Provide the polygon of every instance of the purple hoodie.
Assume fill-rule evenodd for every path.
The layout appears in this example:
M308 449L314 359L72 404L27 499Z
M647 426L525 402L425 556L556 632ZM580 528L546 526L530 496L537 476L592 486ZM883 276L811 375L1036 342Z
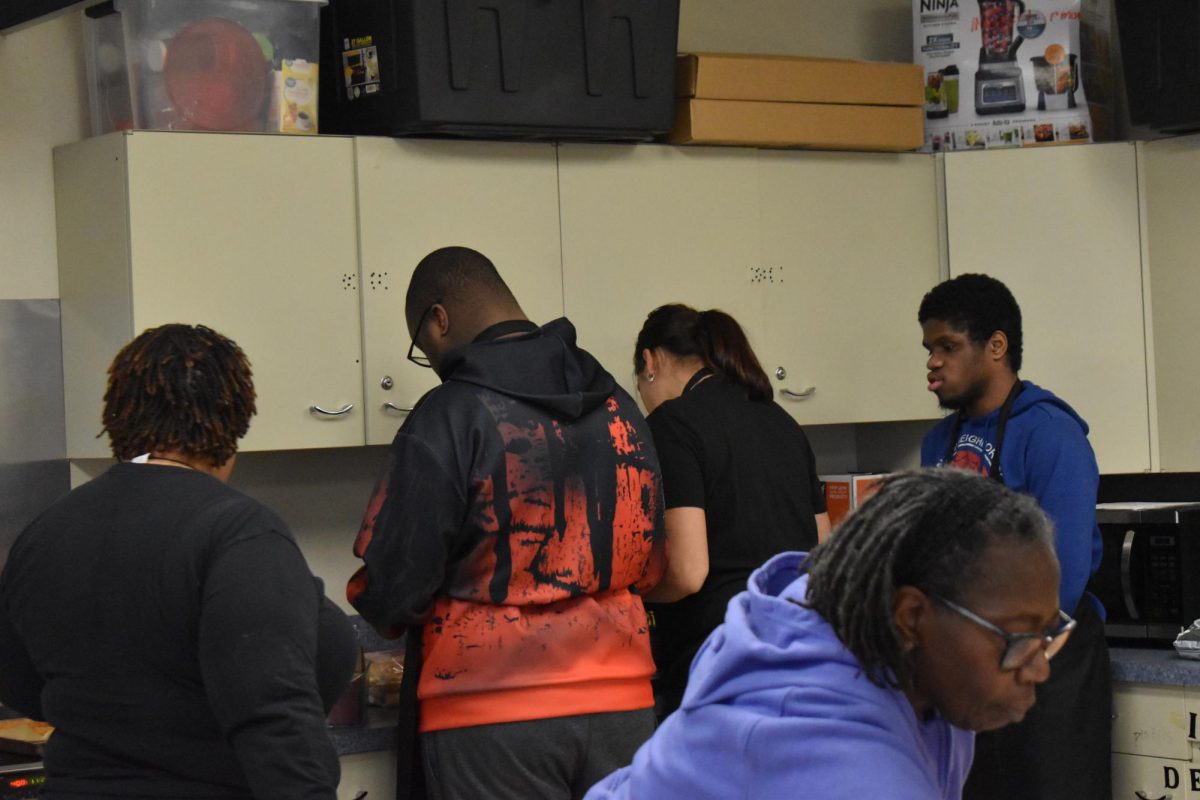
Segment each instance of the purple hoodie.
M921 722L903 692L877 687L863 675L859 664L819 614L787 600L805 598L808 577L798 571L805 554L784 552L752 574L747 590L730 601L724 623L705 642L693 663L683 704L636 753L632 765L617 771L592 788L585 800L736 800L772 800L799 796L831 800L881 797L890 800L958 800L973 757L973 733L953 727L936 716Z

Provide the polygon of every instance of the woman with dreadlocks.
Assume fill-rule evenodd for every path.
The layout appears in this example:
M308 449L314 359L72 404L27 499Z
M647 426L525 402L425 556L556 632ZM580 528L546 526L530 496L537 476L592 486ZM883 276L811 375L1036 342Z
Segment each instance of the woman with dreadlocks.
M942 469L896 474L828 539L807 555L786 552L753 573L747 590L731 601L724 624L713 633L697 655L683 704L638 751L631 766L615 772L592 789L586 799L651 798L658 800L808 797L835 800L872 796L900 800L958 800L972 759L974 731L995 729L1021 719L1035 701L1034 687L1048 678L1051 658L1059 651L1075 624L1058 606L1058 569L1050 524L1034 500L964 471Z
M119 463L52 506L20 535L0 576L0 702L55 727L45 751L45 797L301 798L334 800L339 762L326 732L325 712L348 682L357 656L354 634L345 616L325 598L283 520L258 502L227 486L237 447L256 408L249 361L235 343L206 327L172 324L145 331L119 352L110 368L102 420Z

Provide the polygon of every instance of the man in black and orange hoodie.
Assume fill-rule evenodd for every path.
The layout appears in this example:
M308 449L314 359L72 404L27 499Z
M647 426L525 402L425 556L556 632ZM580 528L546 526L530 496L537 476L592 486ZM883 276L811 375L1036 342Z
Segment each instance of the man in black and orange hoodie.
M659 466L648 429L635 403L593 357L576 346L574 327L564 318L540 327L529 321L490 261L469 248L449 247L428 254L414 270L404 305L412 341L410 359L435 369L443 383L424 396L400 428L390 448L388 466L370 501L354 549L365 564L350 581L347 595L360 614L386 635L410 634L408 675L412 686L414 655L421 661L416 688L424 776L434 797L529 800L581 798L593 782L627 762L653 729L652 661L641 595L662 575L664 551ZM406 783L402 752L400 796L417 796Z

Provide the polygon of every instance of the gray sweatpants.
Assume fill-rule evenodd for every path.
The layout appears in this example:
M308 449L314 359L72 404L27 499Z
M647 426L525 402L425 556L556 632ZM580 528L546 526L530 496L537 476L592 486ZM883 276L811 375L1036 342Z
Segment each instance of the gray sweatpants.
M613 771L630 763L638 747L652 734L656 723L653 708L635 711L600 713L434 731L420 735L430 800L580 800L591 786Z

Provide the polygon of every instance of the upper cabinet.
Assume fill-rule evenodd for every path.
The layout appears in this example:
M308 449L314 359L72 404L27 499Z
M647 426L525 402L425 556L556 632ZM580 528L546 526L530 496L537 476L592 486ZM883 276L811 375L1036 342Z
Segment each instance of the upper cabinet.
M1153 335L1154 377L1151 386L1156 392L1157 417L1152 440L1158 446L1161 469L1169 471L1200 471L1200 416L1196 412L1196 400L1200 395L1200 333L1197 325L1196 300L1200 295L1200 224L1196 211L1196 188L1200 183L1200 135L1150 142L1139 145L1147 200L1145 204Z
M1006 282L1022 309L1024 341L1021 375L1056 393L1077 410L1091 428L1090 436L1102 473L1142 471L1153 466L1150 430L1151 408L1144 307L1137 150L1130 143L1041 149L951 153L945 155L945 198L951 275L982 271Z
M936 282L939 275L937 185L934 160L929 157L690 147L573 145L560 147L560 181L565 305L583 343L631 390L635 340L649 310L667 302L726 310L741 323L786 409L804 423L835 423L934 418L939 412L924 387L916 310L921 294Z
M918 155L762 151L758 159L762 252L768 278L759 286L764 295L764 333L758 355L778 391L776 397L800 422L808 424L932 419L939 416L936 400L926 389L920 330L916 320L920 299L939 279L938 183L933 158Z
M755 286L761 263L759 238L756 151L750 149L581 144L559 146L559 162L564 300L567 314L576 326L579 340L635 398L633 360L637 336L650 310L667 303L684 303L700 309L719 308L733 315L745 328L753 347L761 346L761 299Z
M387 444L417 400L438 382L434 372L406 360L410 337L405 317L405 296L412 271L424 255L444 246L467 246L491 258L529 318L543 324L563 314L563 291L560 253L556 157L554 144L401 140L386 138L355 139L358 178L357 197L361 259L366 437L368 444Z
M107 367L120 347L147 328L175 321L206 325L236 340L251 361L259 409L241 448L259 450L355 445L363 442L357 237L353 145L350 138L135 132L90 139L54 150L68 456L109 457L108 441L99 435Z
M1062 396L1088 421L1101 469L1110 473L1158 468L1199 470L1200 429L1189 403L1200 391L1200 364L1189 303L1200 287L1193 261L1200 248L1200 226L1192 221L1190 190L1200 178L1200 140L928 155L776 151L739 148L302 137L138 131L86 140L54 150L69 456L107 457L100 416L107 366L118 349L147 327L175 321L206 324L237 340L253 364L259 409L242 449L288 449L386 443L437 376L405 360L410 338L403 304L411 272L422 257L441 246L468 245L492 258L529 317L541 323L566 313L577 326L580 340L632 394L635 339L649 311L667 302L726 310L742 324L784 407L806 425L932 419L940 414L922 379L925 359L915 315L922 295L945 273L988 272L1011 286L1025 315L1024 375ZM1146 329L1152 283L1154 331Z

